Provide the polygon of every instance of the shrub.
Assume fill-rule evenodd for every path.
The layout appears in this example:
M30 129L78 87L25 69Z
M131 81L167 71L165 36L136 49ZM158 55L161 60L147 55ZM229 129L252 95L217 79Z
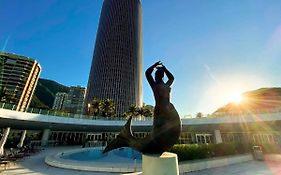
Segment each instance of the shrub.
M209 157L209 152L210 154L209 147L207 145L203 145L189 144L181 144L179 145L175 145L170 151L177 154L178 156L179 161L190 160L199 159Z
M178 156L179 161L192 160L196 159L200 159L212 157L224 156L237 154L246 153L251 151L251 145L247 143L246 144L238 143L221 143L219 144L204 144L200 145L194 144L181 144L175 145L171 148L170 152L176 153Z
M233 142L233 143L235 147L236 152L239 154L248 153L252 151L252 144L249 142L239 143L241 142Z
M214 153L211 155L217 156L221 156L232 155L236 153L235 146L233 143L221 143L217 144L212 144L210 145L212 153Z
M262 144L258 145L262 147L262 150L264 153L275 154L273 153L277 154L281 154L281 149L280 145L277 144L263 143Z

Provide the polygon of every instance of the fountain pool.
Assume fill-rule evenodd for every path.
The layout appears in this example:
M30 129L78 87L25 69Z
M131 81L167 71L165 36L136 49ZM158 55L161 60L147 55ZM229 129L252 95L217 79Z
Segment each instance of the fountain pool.
M141 164L142 154L139 152L130 148L121 148L110 152L105 154L102 153L103 148L99 147L94 148L81 148L67 151L58 153L54 155L48 156L45 159L45 161L48 165L61 168L80 170L90 171L113 172L132 172L141 171Z

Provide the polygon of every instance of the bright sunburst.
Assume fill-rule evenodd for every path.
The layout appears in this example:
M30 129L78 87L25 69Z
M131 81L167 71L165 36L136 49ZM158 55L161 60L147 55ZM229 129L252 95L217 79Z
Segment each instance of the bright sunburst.
M230 102L232 102L236 104L237 104L241 103L242 99L242 98L241 94L233 94L230 98Z

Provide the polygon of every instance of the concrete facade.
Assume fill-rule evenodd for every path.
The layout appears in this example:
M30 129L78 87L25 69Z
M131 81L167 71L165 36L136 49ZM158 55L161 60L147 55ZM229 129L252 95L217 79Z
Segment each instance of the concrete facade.
M0 141L0 155L1 157L4 153L4 147L10 132L10 127L6 127L8 128L5 128L3 135Z
M44 146L48 145L48 142L50 134L50 129L44 129L43 132L41 141L41 145Z
M86 88L79 86L71 86L69 91L66 95L64 101L63 100L62 110L75 114L82 114L83 110L85 95Z
M188 143L190 144L195 143L199 144L229 142L240 142L265 143L281 145L281 113L273 113L269 114L255 114L247 116L242 116L230 117L228 116L216 118L182 119L182 132L178 143ZM79 144L83 143L83 138L86 134L89 142L98 142L101 144L115 138L127 120L117 120L95 119L97 120L82 119L70 117L60 117L29 113L3 109L0 109L0 128L5 128L10 127L14 130L33 130L42 131L45 129L50 129L49 138L49 142L61 144L68 143ZM145 136L151 132L152 120L135 120L132 125L132 130L135 136L140 138Z
M54 103L53 104L52 109L57 110L62 110L63 105L66 98L67 93L62 92L58 92L55 97Z
M222 143L222 139L220 130L215 130L214 132L215 142L216 144L221 143Z
M158 174L165 175L179 175L179 170L178 159L177 154L166 152L165 152L161 155L149 155L143 154L142 157L142 174L145 175L154 175Z
M0 82L1 92L5 88L5 92L13 94L5 99L1 99L7 102L12 103L17 105L17 111L25 111L28 107L30 103L38 81L41 71L41 67L37 61L33 59L27 57L9 53L0 52L0 62L1 67L0 72Z

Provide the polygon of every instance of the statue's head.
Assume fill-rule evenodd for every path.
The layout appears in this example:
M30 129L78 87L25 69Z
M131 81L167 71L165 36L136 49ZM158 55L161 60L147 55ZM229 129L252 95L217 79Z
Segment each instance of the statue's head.
M164 76L164 72L163 68L159 67L158 67L155 73L155 81L161 81L162 80Z

